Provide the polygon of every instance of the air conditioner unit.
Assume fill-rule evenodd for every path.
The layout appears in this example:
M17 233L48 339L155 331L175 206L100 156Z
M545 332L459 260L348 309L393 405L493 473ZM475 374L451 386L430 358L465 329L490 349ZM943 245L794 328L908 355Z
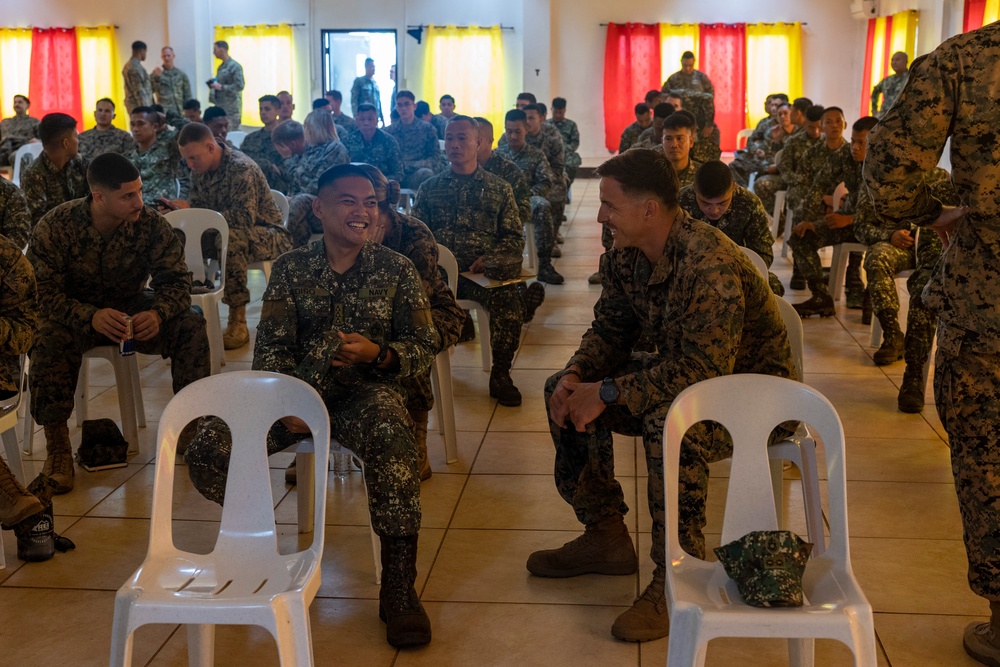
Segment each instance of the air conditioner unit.
M852 0L851 5L851 12L853 17L857 19L867 19L879 17L880 4L879 0Z

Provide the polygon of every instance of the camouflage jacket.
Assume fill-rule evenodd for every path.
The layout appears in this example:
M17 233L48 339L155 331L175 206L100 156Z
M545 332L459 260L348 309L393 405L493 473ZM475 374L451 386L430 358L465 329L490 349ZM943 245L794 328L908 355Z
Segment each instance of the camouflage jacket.
M185 264L183 246L167 221L153 209L145 207L136 222L124 222L106 242L94 226L90 209L92 200L89 196L64 203L46 215L33 230L27 256L33 266L37 282L41 317L61 323L84 334L92 332L91 321L97 310L107 307L123 308L126 302L140 294L148 283L154 294L153 308L165 322L190 308L191 277Z
M0 150L12 153L32 139L37 137L37 128L40 121L32 116L14 116L0 120Z
M38 318L35 280L31 266L18 245L4 236L0 236L0 282L4 288L0 292L0 391L19 391L18 382L20 367L19 355L26 354L31 348L38 325Z
M668 92L671 90L680 90L709 93L714 93L714 87L709 77L699 70L694 70L691 74L687 74L679 70L669 76L662 86L662 92Z
M498 262L520 262L524 248L523 228L512 189L505 181L484 171L480 166L472 175L458 175L449 169L425 181L418 191L412 215L422 221L430 228L438 242L448 248L456 255L459 271L467 271L475 260L483 256Z
M346 136L342 140L349 153L351 162L366 163L375 166L389 179L401 182L403 178L403 168L399 145L396 139L380 129L376 129L371 141L366 141L360 131L355 130Z
M880 219L876 216L868 188L862 184L858 189L859 193L854 214L854 233L857 240L870 246L880 242L890 242L895 231L904 229L913 232L919 229L908 220ZM960 202L952 184L950 175L946 170L936 167L925 174L924 179L933 196L944 204L950 206L958 206ZM935 234L927 230L926 234Z
M338 128L342 128L347 131L352 131L356 129L356 121L352 117L341 112L337 114L332 114L335 124ZM340 137L341 142L344 137Z
M290 187L282 172L283 159L273 144L271 136L272 130L262 128L248 134L241 145L239 150L256 162L264 174L271 188L287 193Z
M531 208L530 204L531 192L526 177L516 164L509 159L499 154L495 149L486 163L480 165L485 171L501 178L511 186L523 225L531 221Z
M575 152L579 149L580 141L580 136L577 124L573 120L567 119L560 121L550 119L545 122L556 128L560 133L566 151Z
M437 172L441 153L437 132L431 124L416 118L412 123L406 124L397 122L385 128L385 132L397 140L400 150L401 158L404 169L411 170L422 168L429 168Z
M662 142L656 139L655 127L651 126L641 131L631 148L640 148L651 149L661 145Z
M949 136L951 140L952 179L959 201L970 210L953 229L949 245L922 295L924 304L940 314L938 345L952 355L967 344L970 352L995 354L1000 348L1000 264L1000 243L997 233L1000 224L1000 142L996 141L996 100L1000 98L1000 83L995 62L1000 54L1000 23L994 23L947 40L930 54L913 62L908 83L893 107L870 132L864 174L877 216L885 221L907 221L922 227L931 224L941 213L943 202L938 200L923 175L935 168ZM964 331L974 332L963 344Z
M508 143L495 149L496 154L513 162L523 173L528 183L530 190L530 195L547 198L551 191L554 179L545 156L538 149L526 143L518 152L511 148Z
M535 135L527 134L526 139L528 144L540 149L547 159L553 176L552 188L548 197L549 201L554 204L566 203L567 199L567 190L564 176L566 161L564 148L561 135L557 129L551 125L543 123L540 132Z
M149 76L140 61L133 57L128 60L123 69L123 75L125 86L125 108L130 114L132 109L142 106L151 106L153 102L153 92Z
M352 116L356 117L358 112L359 105L366 103L372 104L376 107L377 117L383 121L383 114L381 106L381 94L377 83L366 76L356 77L352 85L351 94L351 102Z
M699 130L709 125L714 124L715 110L714 99L714 93L682 89L673 89L667 92L669 92L680 97L682 102L683 109L692 113L695 117Z
M60 170L56 169L45 151L21 174L21 187L30 209L33 227L48 211L65 202L87 196L89 191L86 175L88 162L79 156L73 158Z
M622 153L635 145L638 141L641 134L647 129L640 126L638 122L634 122L624 129L621 136L618 152Z
M436 114L432 116L431 122L438 134L438 138L442 141L445 137L446 126L450 119L441 114Z
M79 134L79 155L89 162L99 155L106 153L118 153L126 156L136 147L136 143L131 134L119 128L112 126L106 130L101 130L96 127Z
M149 77L154 91L157 103L163 107L166 114L172 117L183 117L183 105L185 101L193 97L189 78L183 71L176 67L169 69L163 69L160 74L154 73Z
M704 221L723 232L736 244L753 250L762 258L768 267L772 265L774 240L770 230L769 220L763 205L758 197L747 189L735 184L729 209L717 221L710 221L705 218L697 203L697 198L693 186L684 187L678 196L679 205L693 218Z
M282 163L282 172L285 180L288 185L287 195L305 194L318 195L318 179L326 170L334 166L348 163L350 159L347 148L340 141L333 141L328 143L308 146L303 154L294 155Z
M31 225L31 217L25 197L19 189L11 182L0 177L0 234L12 242L19 248L23 249L28 243Z
M760 120L756 126L748 141L748 146L764 140L768 136L771 129L775 124L776 120L769 116Z
M282 224L282 216L275 203L265 178L259 167L246 155L220 144L223 155L218 169L201 174L191 173L191 189L189 202L192 207L207 208L221 213L230 229L246 230L258 225L271 225L287 233Z
M648 369L617 378L622 402L637 416L659 407L664 408L685 388L704 379L734 373L758 373L792 378L796 377L787 333L769 286L744 253L720 231L681 212L674 221L661 257L652 264L638 248L612 249L602 255L600 272L603 290L594 310L594 320L568 365L578 364L586 381L598 381L624 366L636 342L644 335L655 344L659 363Z
M142 196L144 204L154 207L160 198L175 199L188 199L190 184L190 171L182 160L177 143L177 132L166 132L157 137L149 149L143 150L137 145L127 156L139 171L143 186Z
M810 147L803 156L800 171L805 174L805 183L802 195L802 201L795 221L817 221L825 214L824 195L832 194L838 184L850 178L855 169L849 142L845 141L838 149L832 150L828 148L825 139Z
M408 259L380 245L365 243L353 267L340 276L333 271L326 257L324 241L318 240L309 245L284 254L275 261L264 297L254 350L253 369L289 374L307 382L325 395L343 393L361 383L376 381L395 384L401 379L424 373L433 361L439 340L434 328L427 300L417 271ZM374 343L388 345L399 358L399 369L396 373L377 370L366 364L334 368L331 363L341 343L337 332L361 334Z
M882 79L873 89L871 93L871 105L872 115L881 118L892 106L896 101L908 81L909 72L908 71L900 75L895 73ZM880 106L879 101L880 94L883 98Z
M696 162L692 159L689 159L687 167L677 173L680 188L684 188L693 184L696 173L701 164Z
M215 77L217 82L223 87L219 90L210 89L210 102L224 109L233 124L237 126L230 129L238 130L238 125L235 121L241 117L242 107L242 92L245 87L244 71L241 65L235 59L230 58L218 66Z
M787 138L782 148L775 156L774 163L778 168L783 180L790 189L795 186L803 187L807 184L810 174L805 168L804 157L807 151L818 143L823 141L822 134L815 139L810 138L804 131Z

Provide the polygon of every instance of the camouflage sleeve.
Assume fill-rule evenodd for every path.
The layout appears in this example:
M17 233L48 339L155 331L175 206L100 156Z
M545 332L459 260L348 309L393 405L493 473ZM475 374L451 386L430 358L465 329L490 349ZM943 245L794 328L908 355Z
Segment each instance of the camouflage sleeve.
M434 327L427 297L424 292L420 277L411 262L407 261L398 278L392 313L393 331L388 344L395 352L399 361L399 370L395 375L399 378L416 376L425 372L433 362L437 352L440 338Z
M0 207L0 234L7 237L19 248L23 248L27 245L31 226L31 214L24 196L18 189L11 189L9 195Z
M580 144L580 135L576 123L572 123L570 127L570 140L566 144L566 148L570 151L577 151Z
M884 92L884 79L873 87L870 98L872 115L875 115L879 109L879 98Z
M530 202L531 192L526 179L519 169L513 169L510 182L519 211L519 216L523 224L528 222L532 219Z
M99 308L68 297L65 290L66 258L70 253L68 248L61 247L64 235L58 232L61 222L48 215L38 223L33 230L27 253L27 257L34 271L37 288L39 312L42 317L52 319L76 330L89 333L92 327L92 318Z
M157 103L161 103L160 99L159 90L160 83L162 74L158 74L155 70L149 74L149 79L152 87L156 92L155 99Z
M389 142L389 146L386 152L386 159L387 171L385 175L387 179L394 180L401 183L403 179L403 166L401 152L399 145L395 138L387 134L385 135Z
M31 348L38 325L38 318L35 279L29 262L15 246L4 243L0 249L0 260L4 272L2 279L3 289L0 293L0 355L17 355L27 353Z
M360 103L360 98L362 90L360 85L359 78L355 78L352 87L350 95L351 102L352 116L356 117L358 112L358 107Z
M558 141L553 141L552 156L550 163L553 175L558 178L561 178L565 168L565 151L560 137Z
M181 105L185 102L193 97L192 91L189 78L186 73L181 72L182 88L182 97L183 99L179 101Z
M523 226L519 214L517 203L514 199L513 192L510 185L498 178L503 185L502 194L504 201L500 210L501 218L498 222L497 237L497 242L491 254L495 258L521 258L524 250Z
M861 188L857 200L854 216L854 235L860 242L870 246L880 242L889 242L893 234L899 227L883 224L875 215L870 196L866 188Z
M418 227L411 249L407 251L405 256L410 259L420 277L429 302L431 317L440 339L439 346L435 348L435 353L457 344L465 318L464 310L458 306L454 295L443 278L438 266L438 247L432 233L421 223Z
M22 172L21 183L22 193L27 203L30 215L32 228L38 224L50 207L48 201L43 180L41 176L36 173L37 170L30 167Z
M547 198L551 191L554 179L551 171L546 160L543 158L537 162L532 179L532 186L530 192L531 196L537 196Z
M158 213L149 209L156 221L151 233L151 277L150 286L154 293L154 309L158 310L163 317L170 319L190 309L191 275L188 271L184 257L184 248L168 222Z
M222 84L222 89L226 91L237 92L244 90L245 86L243 67L231 60L229 62L234 64L231 68L231 73L232 79L231 83Z
M746 227L745 246L760 255L767 267L771 267L773 260L773 250L774 240L770 228L769 220L763 204L757 196L750 196L752 202Z
M142 77L138 69L130 64L126 69L125 84L127 97L131 96L136 97L140 96L143 86L143 82Z
M780 151L776 157L775 163L779 166L780 172L788 187L800 186L806 183L806 175L802 167L802 149L797 142Z
M960 77L960 63L951 62L951 51L939 49L914 61L907 84L897 101L870 132L868 140L868 151L863 170L864 179L869 189L876 214L881 218L894 221L908 221L919 226L931 224L941 212L942 203L934 197L923 176L938 164L949 134L959 92L955 87L954 80Z

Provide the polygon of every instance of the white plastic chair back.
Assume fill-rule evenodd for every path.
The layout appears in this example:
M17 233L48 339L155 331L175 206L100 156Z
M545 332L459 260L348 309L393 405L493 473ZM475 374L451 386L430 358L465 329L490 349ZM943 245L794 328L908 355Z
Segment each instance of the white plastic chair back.
M416 193L413 189L400 189L400 198L397 207L399 212L407 215L411 215L412 208L415 202Z
M774 295L777 302L778 308L787 332L794 362L800 379L804 379L804 333L801 318L795 310L792 304L782 297Z
M738 150L744 148L748 145L748 141L753 133L753 129L749 128L745 128L737 132L736 141L736 149Z
M775 193L775 203L771 220L771 232L774 239L778 238L781 216L785 207L787 191L785 190L780 190Z
M840 209L848 193L847 185L842 181L836 187L832 196L833 210L836 211Z
M768 268L762 257L757 253L755 251L744 246L740 246L740 248L747 256L751 261L761 276L766 280L768 279Z
M27 166L41 155L43 147L41 142L30 143L25 144L16 151L13 156L13 165L12 182L20 188L20 182L22 167L22 161ZM30 159L22 160L25 155L30 156Z
M240 148L247 135L247 133L243 131L228 131L226 137L228 141L229 141L238 149Z
M492 363L492 350L490 342L489 314L484 305L470 299L458 299L458 269L457 260L452 252L447 248L439 243L438 248L439 252L438 265L446 272L448 285L456 297L456 301L460 307L469 310L475 310L477 321L479 325L479 335L483 367L484 371L490 371Z
M18 383L19 390L14 401L8 402L1 407L4 411L0 419L0 439L2 439L8 465L15 478L23 485L27 484L16 432L18 420L18 413L24 398L24 383L26 360L26 356L21 354L21 362ZM6 565L3 543L3 531L0 531L0 570L5 569ZM30 422L31 418L26 409L24 419Z
M272 188L270 191L273 199L282 217L282 224L287 227L289 212L289 202L286 196L281 192Z

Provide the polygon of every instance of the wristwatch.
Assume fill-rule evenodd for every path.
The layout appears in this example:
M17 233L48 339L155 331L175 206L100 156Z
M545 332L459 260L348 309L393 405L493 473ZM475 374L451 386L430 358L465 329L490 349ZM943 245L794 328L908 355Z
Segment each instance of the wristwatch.
M379 352L377 356L370 364L371 366L376 367L381 366L385 361L388 355L388 351L389 349L387 345L381 344L379 348Z
M619 390L615 382L615 379L611 377L606 377L602 382L599 391L599 395L602 401L607 405L611 405L617 403L619 396Z

